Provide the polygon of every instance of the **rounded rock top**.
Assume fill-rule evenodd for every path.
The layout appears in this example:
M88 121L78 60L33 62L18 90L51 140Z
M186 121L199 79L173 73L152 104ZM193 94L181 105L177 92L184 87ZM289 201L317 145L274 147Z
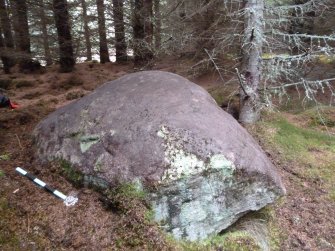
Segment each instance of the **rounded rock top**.
M218 229L235 220L234 215L241 215L241 211L221 217L219 212L229 205L229 191L245 186L253 195L246 193L243 197L248 205L243 210L253 210L271 202L285 191L280 178L271 162L254 139L249 134L232 116L222 110L204 89L184 78L175 74L161 71L144 71L126 75L116 80L106 83L88 95L53 112L37 126L34 132L38 158L42 161L63 160L68 162L78 171L91 178L101 180L110 185L126 182L138 182L145 187L153 185L161 187L160 192L150 194L155 210L157 220L166 220L169 231L180 237L185 236L190 239L202 238L213 231L202 225L205 230L195 233L192 229L201 225L193 223L198 220L188 217L188 209L197 208L200 222L220 222L221 226L213 227ZM209 211L204 209L206 204L203 200L223 199L226 195L225 202L216 202ZM174 207L169 196L172 192L182 194L178 205ZM183 199L193 201L194 206L182 204ZM169 220L173 215L179 215L179 219ZM259 194L260 202L252 202ZM202 186L202 192L197 191L196 186ZM214 190L207 189L208 181ZM229 220L222 224L224 218ZM171 208L177 208L175 213Z

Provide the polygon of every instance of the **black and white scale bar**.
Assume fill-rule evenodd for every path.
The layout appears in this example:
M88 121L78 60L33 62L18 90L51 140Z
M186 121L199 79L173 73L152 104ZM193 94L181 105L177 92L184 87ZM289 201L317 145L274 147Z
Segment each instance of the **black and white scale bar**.
M39 179L34 176L23 169L19 167L17 167L16 170L18 172L24 176L25 176L43 188L57 197L63 200L66 200L67 196L55 189L47 185L46 183Z

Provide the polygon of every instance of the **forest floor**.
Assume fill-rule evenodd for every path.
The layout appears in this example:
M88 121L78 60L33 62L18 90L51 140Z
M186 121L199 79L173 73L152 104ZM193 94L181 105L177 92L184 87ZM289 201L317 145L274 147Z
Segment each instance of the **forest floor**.
M243 222L250 223L251 217L266 222L266 246L273 250L335 250L335 109L328 107L302 109L300 100L294 99L282 107L281 111L264 113L261 121L248 129L260 143L277 168L287 189L287 195L275 204L264 209L257 215L250 216L236 224L230 235L224 234L224 238L193 244L185 243L179 244L166 237L150 219L145 206L139 198L124 198L126 206L120 211L111 210L103 201L100 194L87 188L74 186L66 180L56 166L41 166L35 162L33 144L31 138L32 132L37 123L54 110L87 94L103 83L120 77L134 70L131 64L118 65L113 63L102 65L90 62L78 65L73 73L59 74L55 66L49 67L45 73L27 75L15 72L8 76L0 76L0 86L7 88L7 94L21 106L16 110L0 109L0 250L183 250L258 250L242 232L248 228ZM181 65L160 63L153 68L175 72L186 76L209 91L219 103L225 103L228 95L234 88L224 86L215 73L192 77ZM23 167L50 185L67 194L72 192L78 194L79 202L73 207L65 207L63 203L14 171L17 166ZM234 105L234 94L231 95ZM258 233L254 228L251 232Z

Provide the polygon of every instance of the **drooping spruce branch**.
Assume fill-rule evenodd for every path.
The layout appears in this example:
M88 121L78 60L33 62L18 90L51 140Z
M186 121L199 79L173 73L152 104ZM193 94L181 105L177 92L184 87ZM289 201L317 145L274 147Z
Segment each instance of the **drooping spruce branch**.
M324 86L324 85L328 87L335 84L335 78L327 78L329 79L315 80L304 80L304 79L298 82L292 83L282 84L284 85L272 86L266 88L270 90L286 88L294 86L316 86L320 87ZM329 90L333 90L332 88Z
M296 9L311 11L315 11L316 8L324 7L325 8L329 8L331 1L327 0L309 0L309 1L299 4L290 4L282 5L266 4L266 10L291 10L298 10Z
M284 40L286 38L294 38L309 39L321 41L335 41L335 34L329 35L318 35L300 34L290 34L277 31L273 32L274 35L278 35L283 36Z

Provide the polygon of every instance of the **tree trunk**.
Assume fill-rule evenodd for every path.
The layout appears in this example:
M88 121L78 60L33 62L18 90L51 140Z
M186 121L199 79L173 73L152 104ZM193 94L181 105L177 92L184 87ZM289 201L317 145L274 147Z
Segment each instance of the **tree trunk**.
M30 36L29 31L27 7L26 0L11 0L11 4L14 22L14 27L16 35L16 41L18 53L18 59L21 72L22 70L30 69L30 65L32 61L30 43Z
M160 4L160 0L154 0L154 5L155 23L155 28L154 35L155 47L156 51L160 49L161 45L161 17Z
M55 21L57 30L59 47L60 57L60 72L69 72L73 71L75 63L73 52L72 39L70 29L69 20L69 16L67 4L67 0L53 0L53 4Z
M245 6L244 35L242 47L242 77L240 95L240 110L239 121L244 124L255 123L260 117L260 103L259 88L262 70L261 61L263 41L263 24L264 0L247 0Z
M85 0L81 0L82 7L83 11L83 15L84 29L84 33L86 45L86 53L87 61L91 61L92 59L92 47L90 39L90 30L88 24L89 22L87 14L87 9L86 2Z
M15 65L15 60L12 55L13 55L14 51L14 42L12 33L11 28L11 24L9 19L6 5L5 0L0 0L0 14L1 28L4 35L3 43L4 45L5 50L1 51L1 56L3 60L4 68L4 72L7 74L11 73L10 72L10 68Z
M20 40L19 36L19 32L20 26L17 16L18 16L16 3L14 0L8 1L10 0L6 0L6 1L8 12L10 12L13 14L10 16L10 20L13 31L13 36L14 46L16 50L16 51L20 51L19 46L19 40ZM18 58L15 59L18 60Z
M3 68L5 73L8 74L10 73L10 70L8 66L10 58L6 57L5 52L6 50L3 37L3 33L1 29L1 26L0 29L0 56L3 63Z
M143 41L145 36L144 31L144 21L141 12L143 8L143 0L135 0L134 2L133 15L133 41L134 61L135 65L139 64L142 60L143 62L143 57L142 53L143 53L141 46L141 42Z
M135 65L139 65L146 62L153 58L152 47L153 28L151 18L152 20L152 0L135 0L134 8L133 13L133 19L134 47L133 45L134 53L134 61Z
M98 16L98 27L99 31L100 49L100 63L104 64L102 63L110 62L108 49L106 33L105 19L104 12L105 10L104 5L104 1L102 0L96 0Z
M149 60L153 58L153 21L152 23L153 17L153 0L144 0L143 8L144 24L144 31L145 35L146 47L145 57L148 61Z
M40 24L41 26L42 35L44 51L45 55L45 59L46 63L47 66L52 65L52 60L51 53L49 45L49 41L47 27L47 22L45 13L44 8L45 8L43 0L38 0L38 7L39 17L41 20Z
M116 62L120 62L128 60L127 59L127 47L125 37L124 19L123 14L123 0L113 0L113 7L114 21L115 33L115 37L116 43L115 41L116 57Z

